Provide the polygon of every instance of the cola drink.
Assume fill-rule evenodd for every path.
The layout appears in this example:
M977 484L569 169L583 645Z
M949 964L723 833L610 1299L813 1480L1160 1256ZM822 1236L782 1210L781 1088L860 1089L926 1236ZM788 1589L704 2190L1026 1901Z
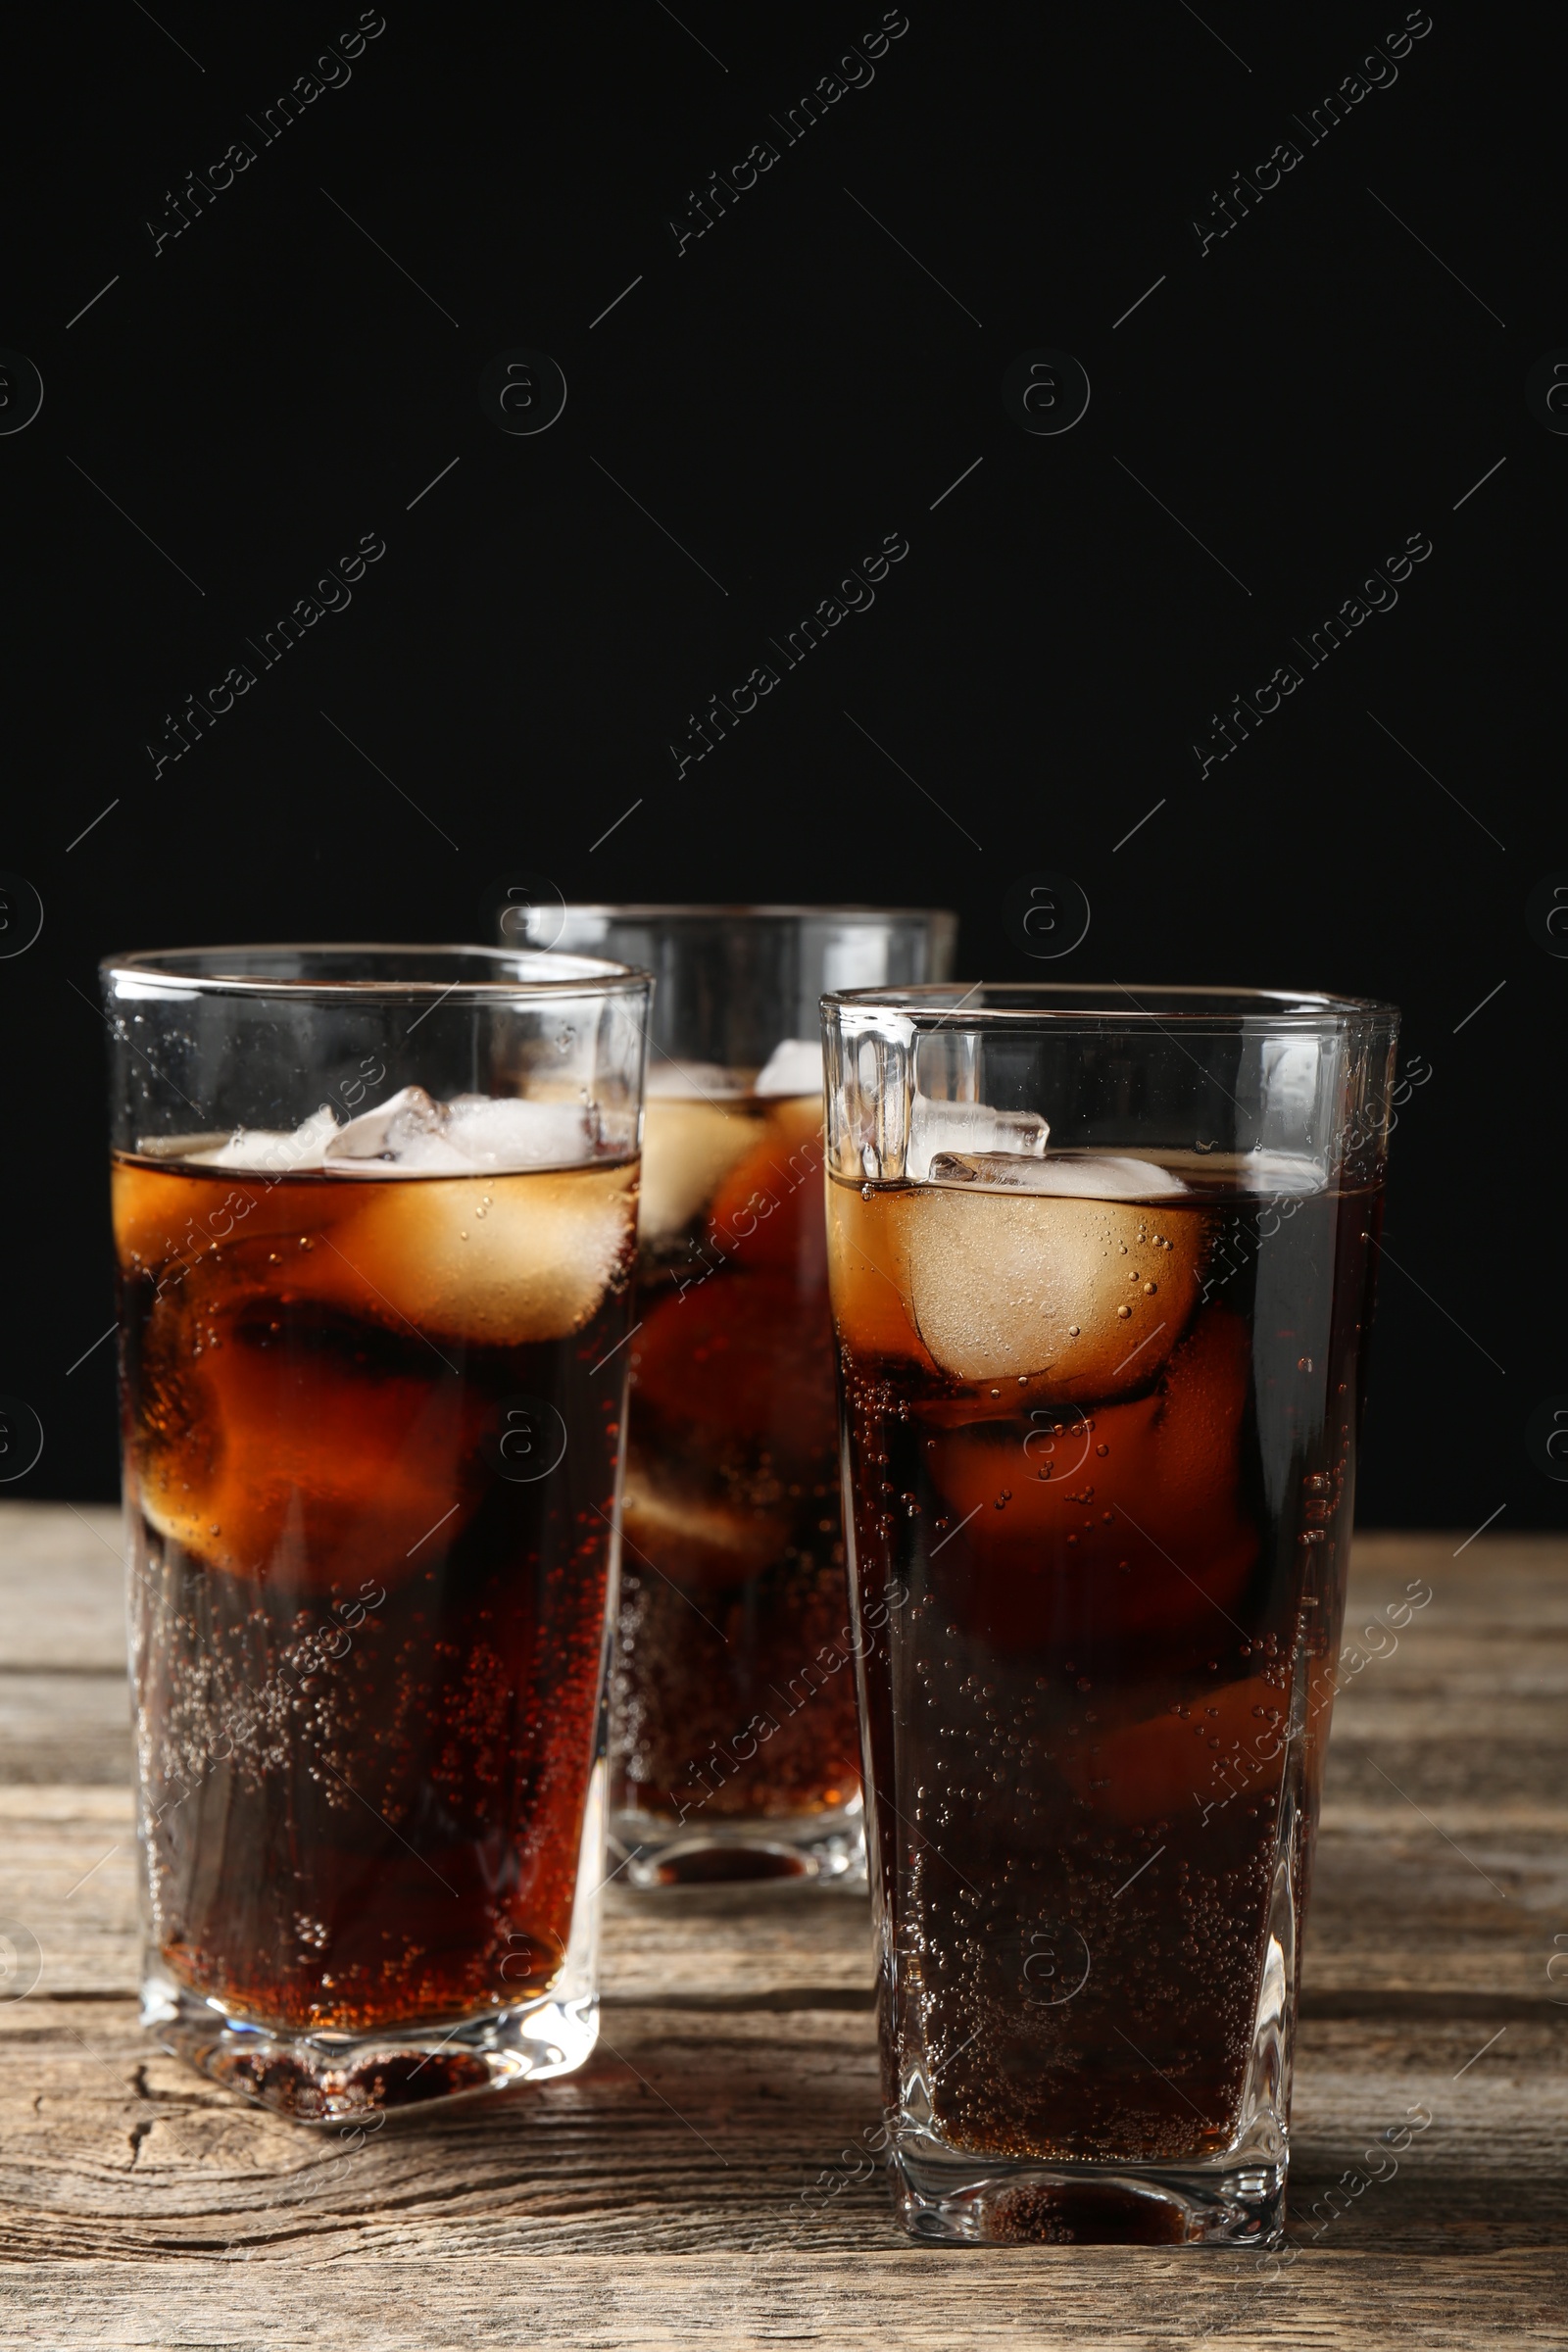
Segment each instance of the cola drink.
M461 2040L440 2051L419 2030L524 2008L563 1984L589 1836L609 1613L636 1204L636 1158L568 1104L469 1101L446 1107L413 1090L343 1128L326 1109L293 1136L176 1139L114 1157L136 1729L153 1941L172 2015L198 2007L256 2029L257 2057L230 2057L225 2075L303 2114L331 2105L319 2068L288 2068L286 2035L415 2036L406 2059L383 2045L355 2098L386 2104L401 2067L418 2096L473 2085L505 2070Z
M851 1625L844 1563L834 1361L822 1233L822 992L875 981L921 983L950 969L956 919L939 910L855 906L568 905L540 877L517 876L492 894L500 937L620 958L655 975L649 1046L622 1581L611 1711L612 1829L623 1886L649 1889L713 1879L783 1879L834 1886L863 1882L864 1853Z
M1340 1633L1381 1170L1364 1184L1331 1184L1314 1161L1280 1157L1265 1191L1255 1153L1050 1152L1043 1120L962 1104L919 1104L902 1180L830 1181L830 1252L854 1516L851 1565L858 1608L887 1626L862 1665L885 2080L906 2226L952 2237L1238 2237L1278 2227L1299 1947Z
M821 1091L760 1096L708 1071L700 1094L678 1069L655 1075L645 1112L643 1211L631 1353L632 1399L623 1510L622 1606L613 1679L612 1805L616 1837L641 1859L640 1880L755 1877L795 1871L794 1850L811 1850L818 1870L846 1867L858 1845L858 1743L840 1516L837 1404L822 1215Z

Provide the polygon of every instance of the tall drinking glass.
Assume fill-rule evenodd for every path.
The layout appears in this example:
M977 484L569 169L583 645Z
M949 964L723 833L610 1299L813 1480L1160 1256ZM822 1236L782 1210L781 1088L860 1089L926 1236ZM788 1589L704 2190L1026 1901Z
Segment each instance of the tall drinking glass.
M130 956L106 963L130 1618L147 1947L144 2017L169 2046L220 2081L303 2121L352 2116L579 2066L597 2036L596 1891L603 1877L602 1690L614 1587L617 1496L634 1242L648 979L601 959L467 949L275 947Z
M820 1001L824 989L939 980L951 969L955 918L939 912L822 907L541 906L507 909L502 930L641 964L656 975L648 1084L619 1630L612 1675L611 1827L632 1886L772 1877L841 1881L863 1875L862 1812L840 1506L834 1364L822 1216Z
M852 1585L864 1729L884 2079L897 2202L909 2230L933 2238L1269 2242L1282 2220L1300 1939L1338 1650L1396 1019L1390 1007L1323 997L1054 985L842 993L825 1004L831 1288L842 1370Z

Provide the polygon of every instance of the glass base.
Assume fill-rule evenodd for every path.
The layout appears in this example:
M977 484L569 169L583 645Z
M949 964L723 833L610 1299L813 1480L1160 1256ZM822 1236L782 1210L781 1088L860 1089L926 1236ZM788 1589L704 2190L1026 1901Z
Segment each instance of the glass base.
M569 2073L586 2062L600 2032L597 1995L565 1999L551 1996L458 2022L361 2034L276 2031L228 2012L180 1986L159 1964L144 1979L142 2021L167 2050L226 2087L297 2123L335 2124Z
M892 2175L897 2212L906 2230L921 2240L960 2243L1207 2244L1260 2248L1282 2241L1287 2164L1236 2158L1169 2165L1064 2164L1000 2160L906 2147L893 2150Z
M795 1817L768 1818L685 1826L629 1810L611 1815L612 1875L618 1884L643 1891L677 1886L792 1880L841 1888L863 1887L867 1882L863 1815L858 1802L855 1807Z
M460 2019L413 2023L359 2033L272 2026L247 2016L235 2006L190 1989L172 1971L160 1947L145 1876L142 2024L173 2055L237 2093L292 2121L318 2125L374 2123L386 2114L570 2073L588 2060L599 2034L599 1917L604 1877L606 1766L601 1758L593 1767L586 1791L570 1934L551 1989L527 1999L480 2010Z

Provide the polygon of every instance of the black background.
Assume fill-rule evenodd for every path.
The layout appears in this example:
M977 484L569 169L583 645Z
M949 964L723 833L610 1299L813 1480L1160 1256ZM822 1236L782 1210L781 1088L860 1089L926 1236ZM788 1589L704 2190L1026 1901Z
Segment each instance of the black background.
M1364 1522L1551 1525L1562 1497L1525 1452L1531 1411L1564 1389L1561 1015L1568 971L1527 934L1525 899L1568 855L1546 703L1561 663L1557 560L1568 448L1527 411L1526 372L1568 338L1555 238L1561 25L1443 5L1396 70L1314 146L1298 122L1406 20L1404 8L961 7L910 0L907 31L793 145L774 122L883 20L879 7L723 9L702 0L457 13L388 2L385 30L270 145L253 124L359 11L54 10L6 78L6 277L0 342L42 371L42 412L0 445L7 575L4 866L42 895L43 934L0 968L8 1071L7 1304L0 1386L43 1416L46 1451L14 1494L107 1497L115 1489L112 1373L111 1297L95 958L110 950L229 939L470 938L494 877L521 868L575 896L947 903L960 910L962 976L1038 973L1006 934L1004 898L1040 868L1076 877L1094 908L1089 938L1054 975L1323 987L1398 1001L1411 1088L1397 1127L1361 1491ZM876 595L684 777L666 748L891 531L910 544ZM548 433L508 436L480 411L480 370L514 346L554 355L569 398ZM1093 398L1069 434L1027 435L1003 407L1008 364L1043 346L1077 356ZM1293 648L1414 532L1434 543L1398 597L1314 671ZM273 669L246 649L369 531L388 552ZM1198 773L1211 714L1295 661L1304 683L1231 759ZM248 696L155 779L166 718L242 661L259 672ZM1288 137L1303 160L1203 255L1189 222ZM682 253L667 222L763 138L780 160ZM257 160L154 255L174 193L241 138Z

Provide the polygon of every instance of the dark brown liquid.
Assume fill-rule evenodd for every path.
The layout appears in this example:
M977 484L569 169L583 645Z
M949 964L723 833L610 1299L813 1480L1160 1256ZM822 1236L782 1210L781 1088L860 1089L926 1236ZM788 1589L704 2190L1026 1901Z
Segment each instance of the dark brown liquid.
M266 2026L358 2031L457 2017L522 2002L549 1987L566 1952L600 1704L612 1512L622 1407L621 1358L594 1373L626 1331L636 1172L627 1166L443 1179L258 1178L119 1160L113 1174L122 1315L124 1446L134 1531L132 1617L143 1818L155 1940L181 1984Z
M1157 2161L1223 2148L1235 2135L1272 1936L1289 1973L1305 1891L1339 1631L1352 1499L1353 1435L1376 1196L1320 1197L1273 1207L1233 1194L1126 1204L834 1186L835 1286L856 1495L854 1549L858 1606L871 1626L865 1666L889 2098L922 2075L935 2132L951 2147L1016 2158ZM1061 1311L1053 1369L1020 1372L996 1341L1055 1284ZM989 1348L1007 1367L972 1378ZM988 1321L987 1285L1004 1311Z
M832 1329L827 1299L818 1100L649 1102L645 1143L648 1204L639 1265L613 1729L613 1802L622 1836L636 1837L639 1819L663 1833L830 1813L859 1794L858 1749L842 1537Z

